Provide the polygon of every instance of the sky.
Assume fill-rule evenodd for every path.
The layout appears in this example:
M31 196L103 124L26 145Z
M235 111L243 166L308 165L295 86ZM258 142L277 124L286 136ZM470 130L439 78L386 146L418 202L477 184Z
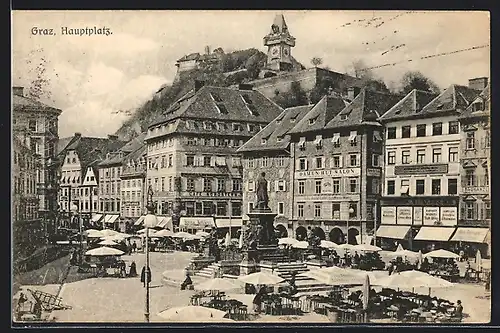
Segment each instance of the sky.
M114 111L133 109L150 99L160 86L172 82L176 72L175 62L184 55L194 52L203 53L206 45L213 49L221 46L225 52L242 49L255 48L267 52L262 39L268 32L276 14L283 13L290 32L297 40L291 54L306 67L312 67L310 60L314 57L323 58L322 66L341 73L352 73L352 63L360 60L369 67L398 62L404 63L372 70L376 76L383 79L389 87L397 87L402 74L410 70L418 70L433 80L441 89L453 84L467 85L469 78L489 76L490 47L451 55L419 60L424 56L490 44L490 20L488 12L417 12L378 11L226 11L14 11L12 23L13 85L28 87L36 74L35 66L43 56L46 61L47 90L51 96L43 101L63 110L59 120L59 137L67 137L79 132L87 136L103 136L114 133L128 116ZM94 36L76 36L62 35L61 30L65 28L108 28L113 34ZM53 29L54 35L32 35L32 29Z

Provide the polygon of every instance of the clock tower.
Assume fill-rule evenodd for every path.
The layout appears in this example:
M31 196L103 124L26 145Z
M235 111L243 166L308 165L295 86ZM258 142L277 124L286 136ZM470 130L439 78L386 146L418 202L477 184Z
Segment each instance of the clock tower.
M267 68L274 71L288 71L292 69L291 52L291 48L295 46L295 39L289 32L283 14L278 14L275 18L269 34L264 37L264 45L268 47L267 64Z

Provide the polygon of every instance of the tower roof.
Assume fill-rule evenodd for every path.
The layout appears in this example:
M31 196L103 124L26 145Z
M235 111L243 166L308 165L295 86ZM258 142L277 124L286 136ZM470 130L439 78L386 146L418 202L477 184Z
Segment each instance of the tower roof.
M273 27L275 26L279 28L278 32L281 33L286 33L288 32L288 28L286 24L285 19L283 14L277 14L274 19L273 24L271 28L271 33L274 33Z

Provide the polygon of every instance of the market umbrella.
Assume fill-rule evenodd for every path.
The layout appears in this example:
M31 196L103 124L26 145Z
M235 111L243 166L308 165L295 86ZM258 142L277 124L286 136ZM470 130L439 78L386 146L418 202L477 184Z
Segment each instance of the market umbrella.
M230 246L231 244L231 236L229 232L227 232L225 237L225 241L224 245L226 246Z
M173 235L174 233L172 231L165 229L163 229L159 231L154 233L155 237L169 237Z
M122 255L125 253L123 251L116 249L104 246L102 247L97 248L90 250L88 250L85 254L85 255L96 256L117 256Z
M369 252L377 252L382 250L381 248L373 245L367 244L361 244L357 245L354 245L353 248L355 250Z
M203 237L205 237L209 236L209 233L204 231L198 231L197 230L196 235Z
M325 240L321 240L320 246L323 248L325 248L329 249L338 247L339 246L335 243L330 241Z
M101 230L100 233L101 237L112 236L114 236L120 233L111 229L103 229L105 230Z
M277 275L276 275L266 272L261 271L244 276L240 276L238 279L243 282L250 284L257 285L275 285L285 281L285 280Z
M211 308L199 306L184 306L182 307L174 307L163 311L157 314L163 318L172 321L196 321L202 322L205 320L212 320L223 319L226 314L226 312Z
M363 304L363 310L367 311L369 303L370 285L370 281L368 273L365 278L365 280L363 286L362 298Z
M441 278L435 277L427 273L414 270L397 273L377 279L372 283L375 285L392 288L415 288L419 287L436 288L441 288L453 286L454 284L445 280Z
M407 257L412 258L417 258L419 254L418 252L415 252L408 250L403 249L398 251L392 252L387 253L388 256L396 258L398 257L407 258Z
M396 252L401 251L405 250L404 249L401 244L398 244L396 251Z
M347 251L351 251L355 250L355 245L353 245L346 243L345 243L338 245L338 247L337 248L341 250Z
M210 290L223 291L228 291L242 288L242 284L241 281L237 280L221 278L213 278L215 279L211 279L199 284L200 285L195 285L195 289L197 290L212 291Z
M172 237L177 238L191 239L193 235L186 232L177 232L173 234Z
M306 241L298 241L295 243L290 245L294 248L303 249L307 249L309 247L309 243Z
M293 245L298 243L299 241L296 239L289 237L284 237L286 238L281 238L278 240L278 244L281 245Z
M481 252L478 250L477 249L476 256L476 270L477 272L481 272L482 270L482 261Z
M117 243L110 239L105 239L107 240L104 240L98 243L99 245L110 246L114 246L118 245Z
M239 249L243 248L244 242L244 236L243 232L240 232L240 234L238 244L238 248L241 248Z
M100 230L94 229L87 229L86 231L85 229L85 234L89 236L90 235L100 235Z
M312 278L324 284L333 285L359 285L363 284L364 278L364 274L362 275L356 271L351 270L334 266L331 267L316 269L303 273L304 276Z
M451 258L456 259L460 258L460 256L450 251L444 250L445 249L441 249L433 251L432 251L424 255L424 257L439 258Z

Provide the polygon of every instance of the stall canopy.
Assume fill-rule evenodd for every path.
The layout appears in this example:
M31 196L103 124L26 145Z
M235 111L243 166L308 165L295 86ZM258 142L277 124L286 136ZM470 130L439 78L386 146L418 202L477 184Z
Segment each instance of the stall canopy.
M215 222L217 228L234 227L241 227L242 225L242 219L229 219L225 218L223 219L216 219Z
M102 218L102 214L94 214L92 217L91 221L93 222L97 222Z
M159 216L157 217L158 223L156 226L156 227L163 228L171 230L173 230L173 226L172 219L171 217L161 216Z
M105 215L105 217L104 222L107 223L114 223L118 217L120 215L112 214L108 214L110 215Z
M376 236L379 237L395 239L404 239L408 233L411 227L409 226L386 225L385 225L381 225L377 231L377 232Z
M474 242L475 243L485 243L489 232L489 229L485 228L463 228L459 227L454 235L451 240L452 241Z
M215 226L213 217L181 217L180 220L179 226L180 228L191 229L203 229L210 228L214 226Z
M138 226L142 224L145 217L144 215L140 217L134 224L136 226Z
M451 236L455 230L455 228L438 227L422 227L419 231L414 240L440 241L449 241L451 237Z

